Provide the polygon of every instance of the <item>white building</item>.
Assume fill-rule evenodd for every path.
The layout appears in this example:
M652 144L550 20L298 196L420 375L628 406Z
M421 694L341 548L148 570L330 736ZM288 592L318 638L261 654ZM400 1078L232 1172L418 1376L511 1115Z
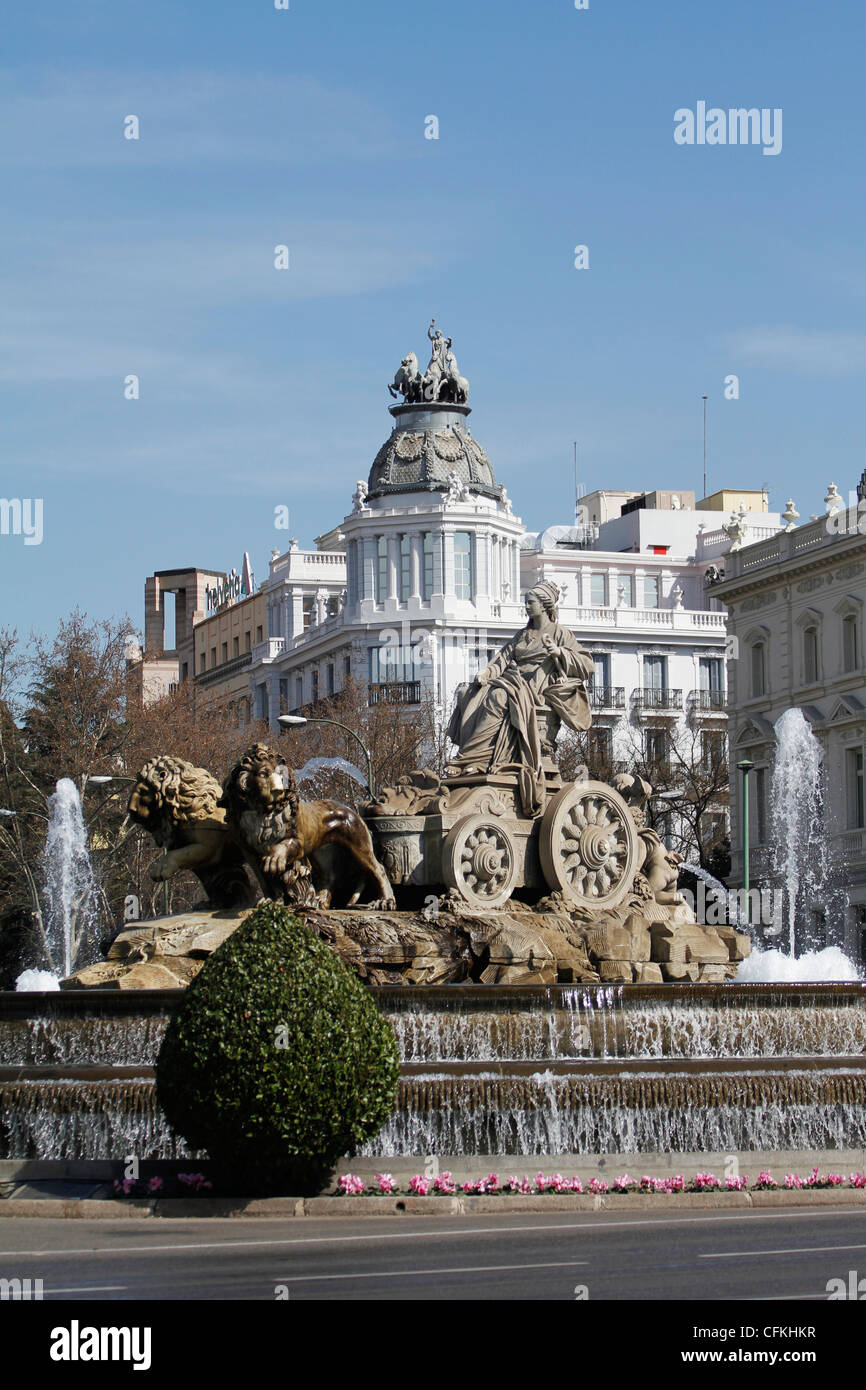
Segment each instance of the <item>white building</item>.
M309 551L292 542L285 554L274 553L266 584L268 638L253 648L250 678L254 714L275 723L279 713L301 710L341 690L348 676L368 686L370 702L388 699L410 706L429 693L447 722L457 685L473 676L525 622L523 595L534 583L550 579L561 588L560 618L595 655L593 735L611 761L633 762L636 748L655 761L664 761L669 742L697 724L708 741L725 735L725 612L703 583L706 569L726 554L731 542L714 498L696 511L693 494L600 492L583 499L579 526L553 526L540 533L526 533L484 451L467 426L468 405L434 400L390 406L395 427L374 460L367 483L358 482L351 511ZM773 535L783 524L762 503L742 524L752 536Z
M731 762L750 761L750 866L752 882L772 882L770 790L776 745L775 724L786 709L800 708L823 749L826 830L829 837L828 868L848 886L844 946L851 958L866 961L866 803L864 799L864 755L866 751L866 673L864 669L864 606L866 602L866 502L866 473L856 495L852 494L846 507L832 483L825 499L827 514L798 528L790 502L786 532L756 544L747 544L727 557L724 579L709 590L726 604L731 645L728 667ZM733 880L742 883L742 783L739 777L731 782L732 814ZM828 904L817 900L810 905L814 916L797 924L814 938Z

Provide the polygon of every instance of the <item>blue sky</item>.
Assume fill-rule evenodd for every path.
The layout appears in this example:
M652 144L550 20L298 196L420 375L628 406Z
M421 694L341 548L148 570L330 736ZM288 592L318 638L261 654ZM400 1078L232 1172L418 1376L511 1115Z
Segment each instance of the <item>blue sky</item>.
M60 4L50 0L6 15L3 71L0 364L4 497L44 498L43 544L0 535L3 623L49 631L74 607L142 622L143 580L153 570L195 564L230 569L249 550L259 579L287 533L273 530L274 507L287 504L301 545L339 521L389 429L387 382L408 349L424 354L431 315L453 339L461 371L471 380L472 426L529 529L570 519L573 439L587 486L701 488L701 394L709 395L709 487L769 485L774 509L792 494L803 517L818 510L831 477L845 494L863 469L866 274L862 70L866 17L854 0L824 5L733 0L725 5L599 0L576 12L572 0L478 0L424 7L383 0L293 0L287 12L264 0ZM783 151L773 158L754 146L677 146L673 112L698 104L783 109ZM140 376L140 400L124 400L124 377ZM274 270L275 245L289 245L290 270ZM140 140L123 139L124 117L139 116ZM739 375L740 399L724 400L726 374ZM574 269L575 245L589 246L590 268ZM439 117L439 140L424 139L426 116Z

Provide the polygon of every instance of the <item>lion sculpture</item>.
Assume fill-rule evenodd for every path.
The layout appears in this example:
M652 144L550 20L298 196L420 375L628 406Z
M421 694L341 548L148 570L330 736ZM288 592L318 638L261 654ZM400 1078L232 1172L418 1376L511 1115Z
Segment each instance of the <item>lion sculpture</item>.
M165 854L150 867L150 877L157 881L168 880L183 869L191 870L201 882L211 906L217 909L250 906L256 895L245 868L244 857L229 832L224 811L218 803L222 792L221 784L207 771L179 758L166 755L148 761L139 773L127 804L127 813L132 821L147 830Z
M346 906L355 906L368 883L376 886L377 900L369 906L392 909L396 906L392 886L375 855L370 832L358 814L347 806L330 800L306 802L299 798L294 775L281 758L265 744L257 743L247 750L225 779L220 805L226 809L227 821L267 897L295 903L303 886L298 874L309 862L320 906L330 906L335 894L347 899Z

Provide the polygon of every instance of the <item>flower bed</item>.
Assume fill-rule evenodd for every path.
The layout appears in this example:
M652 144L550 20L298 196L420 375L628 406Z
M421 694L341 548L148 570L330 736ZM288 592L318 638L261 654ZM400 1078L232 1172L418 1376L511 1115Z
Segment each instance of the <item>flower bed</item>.
M752 1183L744 1176L727 1176L721 1179L710 1173L699 1173L688 1183L682 1174L661 1178L645 1175L638 1179L625 1173L609 1182L596 1177L584 1182L581 1177L539 1173L533 1178L514 1175L502 1179L494 1172L482 1178L457 1184L449 1170L432 1177L419 1174L412 1176L402 1194L415 1196L463 1195L536 1195L569 1193L591 1195L631 1193L649 1193L654 1194L759 1191L778 1190L780 1186L769 1171L763 1169ZM860 1172L850 1174L847 1179L837 1172L820 1175L816 1166L807 1177L786 1173L782 1187L789 1190L807 1189L866 1188L866 1176ZM357 1175L349 1173L339 1176L336 1196L401 1196L401 1190L390 1173L380 1173L369 1183Z

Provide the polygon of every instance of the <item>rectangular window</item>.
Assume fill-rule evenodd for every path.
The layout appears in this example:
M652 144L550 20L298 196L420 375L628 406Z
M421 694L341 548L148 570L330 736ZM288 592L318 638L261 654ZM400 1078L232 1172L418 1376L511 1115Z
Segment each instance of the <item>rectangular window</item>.
M657 609L659 606L659 577L654 575L652 576L644 576L642 582L642 596L643 602L642 606L645 608Z
M237 658L239 655L239 636L234 636L232 640L232 654L233 658Z
M260 624L256 629L256 640L257 644L263 642L263 629Z
M411 594L411 544L410 537L405 534L400 537L400 602L407 602Z
M335 670L333 664L327 664L327 692L329 696L333 696L335 689Z
M857 670L859 666L859 649L857 619L856 615L850 614L844 618L842 627L843 643L843 671L852 672Z
M607 606L607 575L603 573L592 573L590 577L590 601L592 606L599 607Z
M349 682L351 679L351 657L347 655L344 659L344 684Z
M428 532L423 535L423 589L422 596L425 601L429 601L432 597L434 584L434 546L435 538L433 533Z
M206 669L206 653L202 652L200 655L200 661L199 668L200 672L204 672Z
M633 574L620 574L617 579L617 587L618 599L620 606L632 608L635 606L635 579Z
M612 731L607 728L595 726L588 731L587 753L590 763L595 765L595 769L600 764L606 765L610 764L612 756ZM595 770L591 765L590 770L590 776Z
M377 539L376 597L376 603L384 603L388 593L388 552L387 537L380 535Z
M279 713L282 714L288 712L288 680L285 678L280 678L279 683Z
M210 663L212 669L217 665L217 660L216 658L217 654L216 647L212 647L210 655Z
M457 532L454 537L454 570L455 596L459 599L472 599L471 551L471 537L469 533Z
M313 703L317 702L319 698L319 673L318 668L314 667L311 673L311 698Z
M756 767L750 777L750 832L749 839L751 845L760 845L766 843L766 790L767 776L765 767Z
M862 749L846 749L847 811L848 829L864 828L864 763Z
M334 594L329 597L327 604L327 616L330 618L339 615L340 600L339 595Z
M662 656L644 656L643 661L643 687L645 691L664 692L667 688L667 658Z
M605 690L610 686L610 655L593 655L593 672L592 683L594 691Z
M306 631L311 627L314 604L314 598L311 596L305 596L302 600L303 626L303 630Z
M303 705L304 701L303 690L303 680L301 676L296 677L295 686L296 695L295 706L297 708Z
M251 630L247 630L245 633L245 652L251 652Z
M646 729L646 762L664 765L667 761L668 755L668 730L662 729Z
M723 691L724 685L723 662L722 658L700 658L699 676L700 690L714 694L719 696Z
M228 657L228 645L226 641L221 644L221 660L223 663L227 661Z
M751 647L751 673L752 697L756 698L764 695L766 686L765 673L765 643L757 642Z
M814 626L804 629L803 638L803 668L805 684L814 684L818 679L818 631Z
M268 720L268 694L266 686L263 684L258 687L258 706L257 717L262 720Z
M704 771L710 774L720 773L725 761L725 735L720 731L703 731L701 735L701 746L702 764Z

